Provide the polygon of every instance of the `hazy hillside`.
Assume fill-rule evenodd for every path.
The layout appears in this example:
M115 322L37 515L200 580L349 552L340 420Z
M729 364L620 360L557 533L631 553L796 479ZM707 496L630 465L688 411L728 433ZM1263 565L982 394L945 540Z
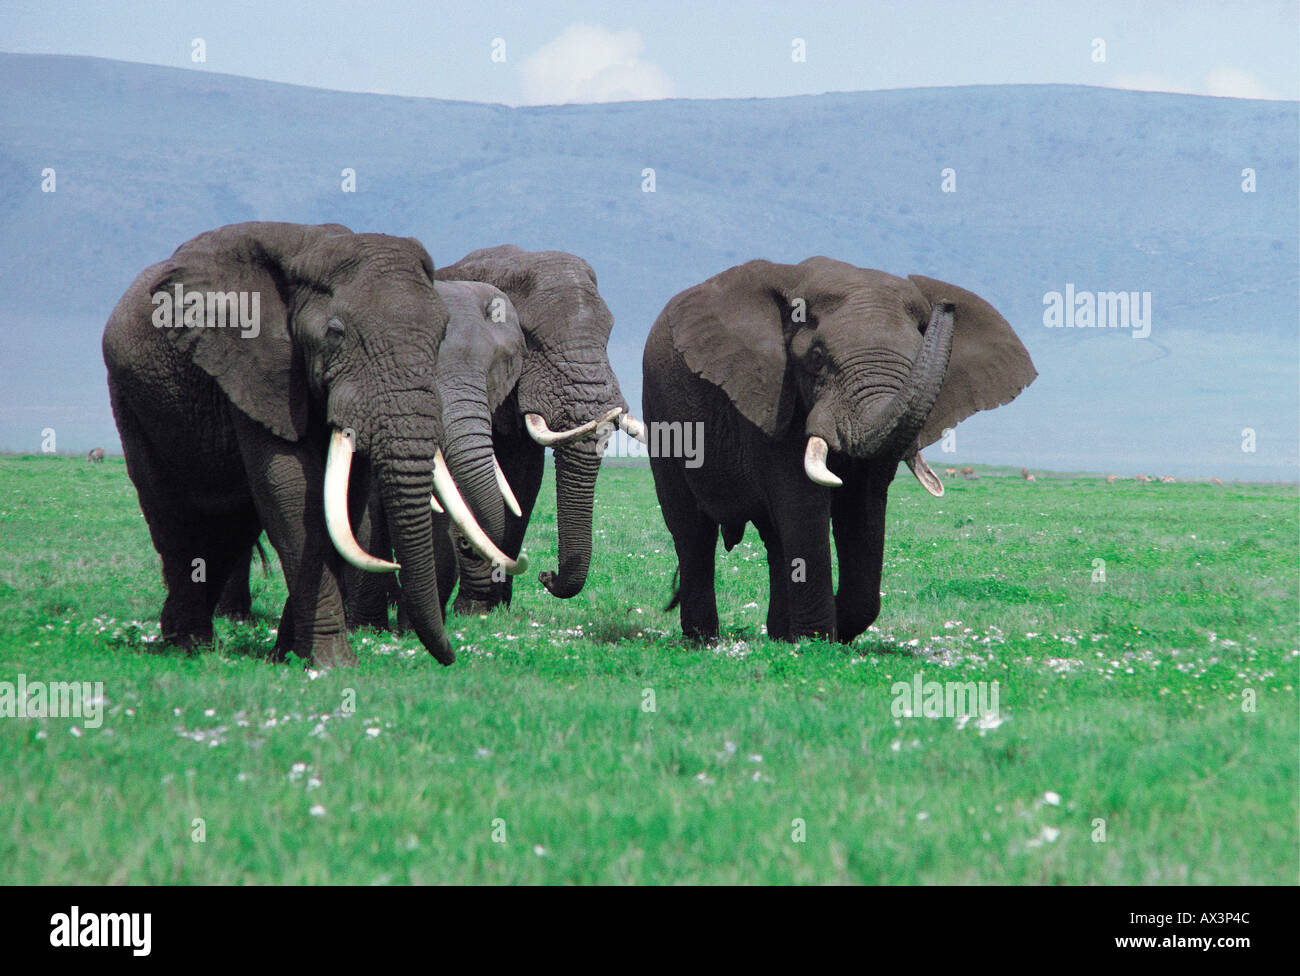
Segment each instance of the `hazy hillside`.
M1053 86L928 89L765 100L687 101L525 108L327 92L212 74L75 57L0 54L0 449L38 450L42 427L56 428L60 450L116 447L98 342L107 314L136 273L200 231L239 220L340 221L354 229L418 236L440 264L496 242L570 250L590 260L616 319L611 355L629 401L640 406L640 346L659 309L679 290L751 256L793 261L818 253L901 274L924 273L974 289L1008 315L1034 356L1041 378L1015 404L962 425L956 458L1050 468L1295 480L1299 437L1298 104ZM1152 334L1138 342L1129 331L1045 329L1042 298L1069 283L1080 290L1152 292ZM357 193L339 189L344 167L356 169ZM1240 450L1244 427L1257 431L1257 453ZM956 170L956 193L939 191L945 167ZM1242 193L1242 169L1256 171L1257 192ZM46 167L57 173L57 193L40 190ZM643 169L655 170L656 193L642 192Z

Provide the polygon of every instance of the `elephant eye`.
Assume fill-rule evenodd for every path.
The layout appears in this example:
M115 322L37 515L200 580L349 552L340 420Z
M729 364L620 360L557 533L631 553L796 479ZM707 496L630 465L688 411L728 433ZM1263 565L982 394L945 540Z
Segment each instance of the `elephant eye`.
M825 350L820 344L814 343L810 348L805 357L804 362L807 368L814 372L820 371L824 365L826 360Z
M326 327L327 334L333 337L342 337L345 331L343 323L336 317L331 317L328 321Z

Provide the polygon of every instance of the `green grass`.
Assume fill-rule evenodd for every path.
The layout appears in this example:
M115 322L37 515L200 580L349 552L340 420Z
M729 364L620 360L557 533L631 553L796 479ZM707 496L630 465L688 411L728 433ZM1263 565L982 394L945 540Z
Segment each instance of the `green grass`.
M771 643L760 634L766 603L765 556L753 530L718 566L723 641L713 650L682 645L676 615L663 612L675 563L645 467L606 465L599 482L595 563L586 590L570 602L550 598L530 576L520 583L512 610L450 622L460 660L444 670L411 637L358 633L359 669L320 674L265 662L284 593L280 576L256 577L253 625L220 624L216 649L190 656L157 643L161 585L156 558L121 459L1 458L0 463L0 681L103 681L106 704L99 729L68 719L1 719L0 881L15 883L799 882L936 883L1297 883L1297 489L1293 486L1113 485L1085 476L959 480L937 501L900 476L892 496L881 620L851 647ZM928 680L999 681L1001 725L986 728L951 718L894 718L891 685L920 673ZM527 546L536 569L555 567L554 493L548 480ZM1095 559L1105 560L1105 582L1093 582ZM204 820L206 840L193 841L195 817Z

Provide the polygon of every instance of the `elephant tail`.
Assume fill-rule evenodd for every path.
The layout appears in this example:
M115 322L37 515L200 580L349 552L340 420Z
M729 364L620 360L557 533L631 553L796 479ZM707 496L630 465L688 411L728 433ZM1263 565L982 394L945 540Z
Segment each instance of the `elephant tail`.
M258 539L255 543L255 549L262 567L263 577L270 577L271 571L267 554L263 546L260 535Z
M681 595L680 590L680 567L674 570L673 584L672 582L673 590L672 596L669 602L665 607L665 611L670 611L678 607Z

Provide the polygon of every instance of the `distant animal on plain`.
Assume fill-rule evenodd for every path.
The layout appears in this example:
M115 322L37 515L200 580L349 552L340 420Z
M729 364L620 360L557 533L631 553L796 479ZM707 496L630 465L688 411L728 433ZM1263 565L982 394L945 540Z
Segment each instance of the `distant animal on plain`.
M1135 480L1141 483L1145 483L1151 480L1148 476L1140 474L1136 476Z
M956 468L949 467L944 469L945 476L955 476L959 473Z
M1161 476L1159 480L1162 483L1176 483L1176 479L1171 476Z
M1108 476L1107 475L1106 480L1108 484L1112 484L1118 479L1118 475L1112 474Z
M973 467L968 466L961 469L961 474L964 479L969 480L974 480L979 477L974 471Z
M100 447L95 447L88 454L87 461L93 463L98 463L103 461L105 457L105 453L104 449Z
M1021 474L1022 478L1028 482L1036 482L1036 477L1028 472L1027 469L1022 467Z
M1222 482L1219 478L1215 477L1211 479L1211 483L1222 487Z

